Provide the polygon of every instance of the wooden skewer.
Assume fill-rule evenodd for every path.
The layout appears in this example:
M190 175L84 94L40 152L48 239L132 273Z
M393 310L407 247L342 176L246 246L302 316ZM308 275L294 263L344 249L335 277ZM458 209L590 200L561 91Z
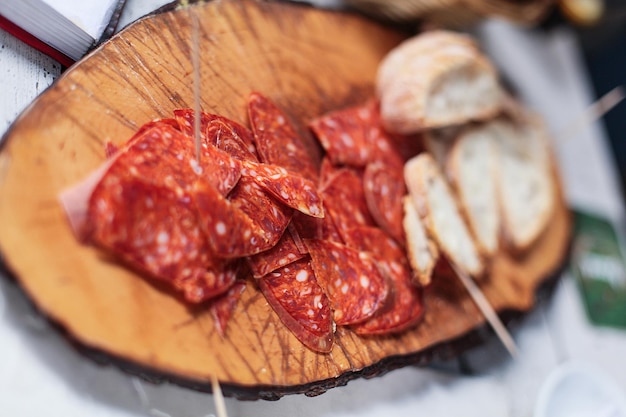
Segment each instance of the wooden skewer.
M200 162L201 149L200 128L200 94L201 88L200 84L201 80L200 73L199 37L199 19L197 13L194 13L190 7L190 12L192 32L192 43L191 54L193 70L194 115L194 130L195 148L196 160L199 166Z
M518 350L512 337L496 313L493 308L480 289L475 283L471 277L451 262L451 266L469 293L474 302L481 311L495 332L497 336L502 343L513 358L518 357Z
M605 94L599 99L593 103L577 117L573 119L571 123L559 133L555 137L566 140L572 137L580 130L585 128L602 117L622 101L626 96L623 86L617 86Z
M212 389L216 410L217 417L228 417L227 415L225 403L224 399L219 383L218 379L213 375L211 378Z

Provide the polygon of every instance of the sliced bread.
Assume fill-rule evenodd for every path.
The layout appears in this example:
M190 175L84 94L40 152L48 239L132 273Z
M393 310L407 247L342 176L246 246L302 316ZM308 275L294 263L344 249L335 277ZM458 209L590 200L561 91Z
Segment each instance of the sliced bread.
M418 35L404 42L389 53L381 63L377 76L377 93L380 100L381 118L384 127L390 132L408 134L434 128L465 123L471 120L482 120L493 116L500 111L504 96L496 71L490 61L483 55L470 38L464 35L443 31L432 31Z
M497 252L499 245L501 223L498 200L498 194L496 142L497 130L493 128L491 123L470 126L458 136L450 148L445 161L446 171L448 178L456 193L461 211L483 257L490 258Z
M508 248L516 252L524 251L530 247L541 234L552 216L555 207L557 190L553 168L554 161L551 153L548 135L540 120L534 117L528 116L516 120L502 119L492 122L492 127L497 133L497 173L499 202L502 219L504 240Z
M412 158L405 164L404 171L405 180L409 194L416 209L423 222L428 235L434 240L442 254L462 270L472 276L477 278L483 275L485 268L483 261L472 236L462 216L453 192L437 164L431 155L427 153L422 153Z
M435 244L428 235L422 220L417 211L412 199L407 195L403 200L404 213L403 222L403 226L405 231L407 256L413 271L414 280L418 285L425 286L430 284L433 271L439 259L439 252Z

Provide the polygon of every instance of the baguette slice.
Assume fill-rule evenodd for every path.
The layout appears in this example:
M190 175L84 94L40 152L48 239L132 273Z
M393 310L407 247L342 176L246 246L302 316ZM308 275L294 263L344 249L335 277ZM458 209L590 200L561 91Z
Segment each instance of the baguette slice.
M452 126L428 131L424 133L423 138L425 150L431 154L439 166L447 176L449 174L445 171L447 168L446 163L450 151L457 137L461 132L462 128L458 126Z
M408 258L413 271L414 280L418 285L425 286L430 284L433 271L439 259L439 252L436 245L429 237L422 220L417 211L411 198L407 195L403 200L404 213L403 222L406 238L406 246Z
M391 132L405 134L415 133L423 130L464 123L471 120L482 120L492 117L500 111L504 96L495 68L479 50L471 39L464 35L442 31L433 31L418 35L404 42L389 53L381 63L377 76L376 86L381 108L381 119L384 127Z
M502 218L504 239L508 248L514 252L522 252L528 249L541 234L552 216L556 203L556 182L553 166L554 160L551 153L548 135L540 120L535 117L529 116L523 119L518 119L514 122L506 119L500 119L491 123L497 132L497 171L499 202Z
M453 193L437 164L431 155L427 153L422 153L407 161L404 168L404 173L406 185L413 203L424 223L428 235L434 240L442 254L451 262L470 275L476 278L482 276L485 271L485 267L471 234L461 214Z
M449 150L445 163L448 178L456 193L462 213L474 238L481 255L486 258L492 257L499 250L501 223L498 199L497 162L496 146L497 130L493 128L492 122L469 127L458 136Z

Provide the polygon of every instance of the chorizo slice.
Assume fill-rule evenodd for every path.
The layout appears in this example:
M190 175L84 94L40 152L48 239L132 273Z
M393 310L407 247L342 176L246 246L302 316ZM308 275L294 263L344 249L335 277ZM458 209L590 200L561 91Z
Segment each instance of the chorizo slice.
M389 290L389 286L386 278L378 268L373 257L366 253L335 242L331 242L317 239L305 240L311 257L311 264L317 280L329 298L333 312L333 319L337 325L352 325L363 322L373 316L386 303Z
M304 258L277 270L258 280L259 286L266 299L286 327L306 346L314 351L326 353L332 349L334 338L332 316L329 300L317 281L309 258Z

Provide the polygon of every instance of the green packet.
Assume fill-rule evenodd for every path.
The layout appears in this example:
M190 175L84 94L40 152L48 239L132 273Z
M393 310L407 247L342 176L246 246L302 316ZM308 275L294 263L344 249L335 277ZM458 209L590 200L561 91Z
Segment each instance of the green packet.
M574 238L572 250L571 269L576 279L588 317L593 324L621 328L626 328L626 266L621 236L610 221L595 214L574 209Z

